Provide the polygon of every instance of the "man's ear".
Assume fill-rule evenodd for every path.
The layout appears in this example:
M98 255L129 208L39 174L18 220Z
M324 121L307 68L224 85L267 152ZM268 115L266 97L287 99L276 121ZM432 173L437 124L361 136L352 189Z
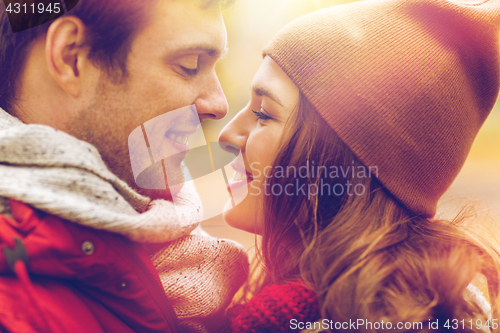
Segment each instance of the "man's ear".
M45 47L46 62L50 74L61 87L65 91L73 97L78 97L82 90L82 70L87 59L88 52L84 46L85 38L85 25L79 18L70 15L66 15L54 21L50 26L47 33Z

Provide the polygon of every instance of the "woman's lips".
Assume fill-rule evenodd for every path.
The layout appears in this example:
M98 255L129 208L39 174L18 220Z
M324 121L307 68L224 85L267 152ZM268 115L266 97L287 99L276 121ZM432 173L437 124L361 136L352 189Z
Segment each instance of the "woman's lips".
M244 185L245 185L250 182L254 180L253 179L252 175L246 172L244 173L239 172L241 171L235 170L235 174L234 174L233 178L229 179L228 182L227 188L229 192L236 190Z

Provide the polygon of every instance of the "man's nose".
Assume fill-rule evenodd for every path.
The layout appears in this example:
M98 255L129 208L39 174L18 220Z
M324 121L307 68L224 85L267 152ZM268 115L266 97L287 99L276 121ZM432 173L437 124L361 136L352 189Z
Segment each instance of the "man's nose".
M214 78L208 82L205 86L202 93L195 102L196 108L201 122L206 119L210 119L214 120L223 118L227 114L228 110L228 103L226 97L223 92L219 81L216 75L214 73Z

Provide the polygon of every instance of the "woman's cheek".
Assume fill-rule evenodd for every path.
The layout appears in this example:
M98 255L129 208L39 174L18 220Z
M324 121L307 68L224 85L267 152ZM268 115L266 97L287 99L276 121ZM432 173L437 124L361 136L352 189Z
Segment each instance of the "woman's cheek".
M260 171L262 175L262 170L267 166L271 166L277 154L277 147L279 136L272 133L272 128L266 129L266 132L262 131L258 137L250 137L247 143L246 154L248 159L248 163L251 165L253 164L255 169Z

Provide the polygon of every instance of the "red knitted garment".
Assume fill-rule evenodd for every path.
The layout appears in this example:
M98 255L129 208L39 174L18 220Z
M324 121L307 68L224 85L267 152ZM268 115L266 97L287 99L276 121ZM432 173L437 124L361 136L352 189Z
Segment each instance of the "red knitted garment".
M317 296L313 290L309 289L303 281L294 281L281 285L271 285L266 287L257 295L244 305L236 305L227 310L223 333L244 333L251 332L260 333L271 332L275 333L280 332L297 332L290 328L290 320L295 319L299 322L313 322L320 319L320 314Z

